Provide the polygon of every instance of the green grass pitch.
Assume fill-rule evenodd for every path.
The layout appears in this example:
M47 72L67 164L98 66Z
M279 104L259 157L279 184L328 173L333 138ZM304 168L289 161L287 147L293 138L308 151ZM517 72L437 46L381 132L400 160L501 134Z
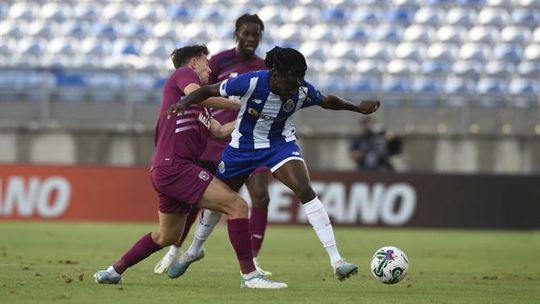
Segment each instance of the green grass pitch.
M260 259L262 266L274 273L273 278L289 283L287 290L240 290L238 267L224 227L220 225L207 243L207 257L191 267L187 274L176 280L152 274L153 266L165 251L156 253L124 274L124 285L98 285L93 280L93 273L108 266L144 233L153 230L156 225L142 224L116 224L33 222L1 222L0 227L0 303L258 303L477 303L540 303L540 231L431 230L409 229L335 228L338 245L343 256L361 265L360 273L341 284L334 278L325 252L310 227L269 226ZM407 278L397 285L382 285L372 278L368 268L369 259L376 249L385 245L395 245L404 250L410 259L410 268Z

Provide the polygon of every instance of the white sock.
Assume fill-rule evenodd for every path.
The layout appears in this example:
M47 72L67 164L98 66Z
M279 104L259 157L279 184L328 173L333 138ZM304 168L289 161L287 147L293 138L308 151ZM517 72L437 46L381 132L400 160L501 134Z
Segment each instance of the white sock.
M168 251L167 254L168 255L175 257L178 256L179 252L181 251L181 247L177 247L173 245L171 246L170 246Z
M326 251L329 256L330 260L332 266L338 261L342 259L338 251L331 223L325 208L321 201L316 197L308 203L303 204L304 209L307 215L309 221Z
M187 251L187 253L193 256L198 255L201 251L205 242L221 218L222 214L221 212L213 211L205 209L201 213L199 219L195 232L195 236L190 246Z
M114 276L117 277L121 276L122 275L116 272L113 266L109 266L106 271L110 273Z

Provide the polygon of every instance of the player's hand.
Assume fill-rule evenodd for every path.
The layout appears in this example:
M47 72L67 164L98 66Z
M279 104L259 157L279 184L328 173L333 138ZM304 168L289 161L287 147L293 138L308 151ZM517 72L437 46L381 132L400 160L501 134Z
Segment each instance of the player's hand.
M176 102L167 109L167 118L170 119L170 117L174 114L180 115L184 113L186 107L180 102Z
M379 109L380 105L380 101L378 100L363 100L358 106L359 112L363 114L370 114L375 112Z

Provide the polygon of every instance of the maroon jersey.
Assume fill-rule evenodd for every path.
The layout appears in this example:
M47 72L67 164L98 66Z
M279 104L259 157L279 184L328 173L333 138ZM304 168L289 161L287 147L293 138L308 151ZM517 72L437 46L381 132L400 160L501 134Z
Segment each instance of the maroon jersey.
M210 114L207 108L196 105L189 106L182 115L178 116L174 114L167 120L167 109L173 104L181 99L185 95L184 90L186 86L192 83L200 85L200 80L196 72L189 68L185 67L176 70L169 78L163 87L162 103L155 132L155 151L152 160L152 168L171 165L174 162L179 162L187 160L194 162L198 161L205 148L207 140L210 136L209 123Z
M211 57L209 64L212 71L209 79L209 83L212 84L222 81L230 77L234 77L238 74L265 69L267 69L262 58L255 56L251 59L243 61L241 59L238 55L235 48L223 51ZM208 138L207 146L201 158L201 160L216 162L221 159L221 155L228 141L221 140L213 138ZM212 117L223 124L236 120L239 111L231 110L216 109L212 111Z

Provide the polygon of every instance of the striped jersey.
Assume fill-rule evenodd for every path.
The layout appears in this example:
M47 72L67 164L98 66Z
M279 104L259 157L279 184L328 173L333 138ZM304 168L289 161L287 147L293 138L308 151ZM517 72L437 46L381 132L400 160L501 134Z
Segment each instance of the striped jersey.
M298 89L298 93L284 101L279 96L271 92L269 84L271 72L267 70L263 70L244 74L223 81L220 86L220 94L225 97L230 96L241 96L242 106L238 114L235 129L232 134L229 145L234 148L243 149L264 149L278 144L295 140L296 129L292 121L292 115L297 111L303 108L320 104L322 100L321 92L308 82Z

